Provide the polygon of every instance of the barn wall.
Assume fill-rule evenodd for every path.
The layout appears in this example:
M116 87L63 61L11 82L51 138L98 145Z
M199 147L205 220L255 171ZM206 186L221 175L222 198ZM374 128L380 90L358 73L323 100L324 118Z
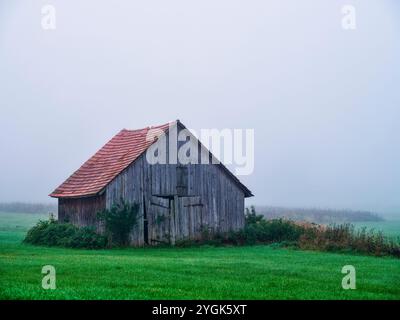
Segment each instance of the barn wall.
M115 203L120 201L120 198L132 203L134 202L139 203L139 220L138 224L133 231L131 235L131 241L133 245L141 246L145 244L144 239L144 221L145 209L149 227L149 237L154 233L151 227L157 228L155 222L157 214L152 208L155 202L155 198L164 198L173 196L176 192L176 165L149 165L144 154L142 156L115 178L106 188L106 207L109 208Z
M231 230L238 230L244 226L244 193L223 170L220 165L212 164L207 165L189 165L188 170L189 190L188 192L190 196L199 196L203 205L202 215L202 224L213 231L218 231L225 232Z
M104 194L100 196L81 198L74 199L62 198L59 199L58 217L59 221L68 221L78 226L94 226L99 227L96 213L104 209L106 204L105 199L106 199Z
M154 244L188 238L192 239L199 238L203 229L208 229L212 231L221 231L238 230L244 226L244 192L226 173L220 165L210 164L197 164L185 165L183 170L181 165L164 165L160 164L150 165L144 154L113 180L106 188L105 204L108 209L122 198L126 201L140 203L139 222L131 234L131 244L137 246L144 246L145 209L147 219L149 244ZM168 220L161 220L163 216L168 216Z

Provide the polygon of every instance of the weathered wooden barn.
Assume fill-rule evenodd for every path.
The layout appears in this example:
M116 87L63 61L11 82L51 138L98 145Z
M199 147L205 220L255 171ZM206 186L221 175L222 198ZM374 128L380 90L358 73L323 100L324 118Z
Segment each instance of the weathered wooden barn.
M146 152L163 134L166 141L178 138L169 134L173 127L178 133L186 127L178 120L168 124L136 130L122 130L115 136L53 192L50 196L58 199L58 216L60 221L68 221L79 226L93 225L99 227L97 212L105 208L110 208L113 204L121 199L139 204L139 222L133 229L131 235L131 244L135 246L152 245L165 242L175 243L175 241L185 239L195 239L201 236L202 231L206 229L212 232L221 231L238 230L244 226L244 214L245 198L252 196L251 191L236 178L222 163L212 164L201 164L163 163L151 164L146 156ZM153 140L148 139L150 130L161 133ZM199 157L204 146L199 143ZM212 159L213 155L206 149L208 158ZM176 141L178 147L183 141Z

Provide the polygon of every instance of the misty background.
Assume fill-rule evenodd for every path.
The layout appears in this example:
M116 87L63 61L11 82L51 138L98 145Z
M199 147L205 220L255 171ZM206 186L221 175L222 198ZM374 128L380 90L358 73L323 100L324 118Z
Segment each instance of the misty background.
M134 129L180 119L188 128L253 128L255 132L255 169L252 175L239 177L255 195L246 204L301 207L344 208L375 211L400 217L400 122L400 18L400 2L393 0L326 1L312 0L237 1L233 0L107 1L92 0L42 1L2 0L0 5L0 201L56 202L47 196L113 136L123 128ZM43 30L41 7L48 3L56 8L56 30ZM341 22L343 5L353 5L356 10L356 30L343 30Z

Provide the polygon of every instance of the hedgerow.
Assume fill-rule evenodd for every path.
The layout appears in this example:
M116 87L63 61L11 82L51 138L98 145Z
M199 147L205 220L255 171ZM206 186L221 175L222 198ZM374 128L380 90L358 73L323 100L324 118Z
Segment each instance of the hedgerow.
M177 241L175 245L181 247L205 245L221 246L226 245L238 245L274 244L280 247L289 247L307 250L314 250L338 252L351 252L379 256L387 255L400 257L400 245L398 240L388 239L380 232L369 231L365 229L356 230L353 225L349 224L323 226L311 223L297 223L289 220L279 219L266 220L262 215L258 215L253 208L246 211L244 228L238 231L220 232L212 232L208 229L204 228L199 239L195 240L185 239ZM77 248L97 249L112 246L124 246L129 244L129 233L137 223L138 206L135 204L131 205L121 202L110 209L99 213L99 217L105 224L105 235L97 233L93 227L77 227L69 223L61 223L52 218L47 221L40 221L28 231L24 242L36 245L55 246Z
M300 249L341 252L352 252L379 256L388 255L400 257L400 245L398 241L385 238L382 233L364 229L357 230L350 224L324 226L312 223L297 223L289 220L279 219L266 220L263 216L256 213L253 206L250 210L246 209L245 221L245 225L243 229L237 231L221 232L214 233L207 229L203 230L201 238L196 240L183 240L177 242L176 246L211 245L244 245L267 244L279 244L279 247L286 246Z
M61 223L51 218L45 221L40 221L33 227L29 230L24 240L25 243L47 246L54 246L74 248L79 248L96 249L105 248L107 245L107 238L104 236L97 233L94 228L86 227L79 228L69 223Z

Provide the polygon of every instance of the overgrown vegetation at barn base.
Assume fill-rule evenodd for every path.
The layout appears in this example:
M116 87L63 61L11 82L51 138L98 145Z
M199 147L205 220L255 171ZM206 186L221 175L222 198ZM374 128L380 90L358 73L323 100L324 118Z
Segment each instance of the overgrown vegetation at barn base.
M178 241L177 246L208 245L243 245L266 244L276 243L280 246L293 247L300 249L311 250L360 253L379 256L388 255L400 257L400 246L399 242L392 239L386 239L380 232L368 231L365 228L358 231L355 230L353 225L349 224L324 226L313 223L300 223L282 219L278 219L266 220L263 215L258 215L253 207L246 210L246 221L245 226L242 230L223 233L212 234L206 230L203 231L202 239L195 241Z
M139 205L135 203L133 204L128 203L121 199L119 203L114 204L110 209L106 209L98 213L98 217L100 221L104 222L105 230L110 244L118 246L127 246L129 243L129 235L132 230L138 223L138 219Z
M177 241L176 246L187 246L210 245L218 246L227 245L242 246L240 245L273 244L300 249L340 252L350 252L381 256L387 255L400 257L400 245L398 240L384 238L382 233L364 229L357 230L350 224L324 226L308 222L302 223L281 219L266 220L263 216L256 213L255 209L251 207L251 210L247 210L245 227L241 230L222 233L212 233L207 229L203 230L201 240L183 240ZM41 221L29 231L24 241L32 244L39 245L97 249L114 246L125 246L129 244L129 234L137 223L139 208L137 204L130 205L122 201L109 210L105 210L99 213L99 219L104 222L105 235L98 234L93 228L87 227L80 228L68 223L60 223L52 218L47 221Z
M94 227L78 227L69 223L62 223L57 221L52 217L47 221L40 221L28 231L27 235L24 242L36 245L55 246L77 248L97 249L114 246L127 246L129 243L129 235L133 228L137 224L137 220L139 208L137 204L129 204L121 200L120 202L112 206L111 209L99 212L98 217L99 221L103 223L105 231L104 234L97 233Z
M23 242L36 245L65 247L74 248L79 248L96 249L105 248L107 245L107 238L99 234L91 227L85 227L79 228L69 223L61 223L51 218L46 221L40 221L33 227L29 230Z

